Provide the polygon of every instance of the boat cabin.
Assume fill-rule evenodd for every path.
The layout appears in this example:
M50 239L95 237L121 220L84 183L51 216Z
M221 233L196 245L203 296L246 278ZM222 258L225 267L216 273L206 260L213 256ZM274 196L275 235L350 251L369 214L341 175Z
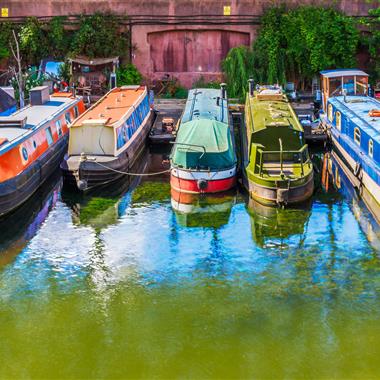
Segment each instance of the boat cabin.
M363 71L355 69L340 69L336 70L331 70L321 71L321 78L323 102L323 109L326 113L327 107L327 100L332 97L343 95L355 96L356 95L367 95L368 91L368 75Z
M118 88L114 88L84 113L71 125L68 152L70 156L80 155L84 153L88 155L117 156L128 147L128 143L136 131L144 124L144 120L150 116L150 105L149 92L146 87L137 85L138 86L125 86Z

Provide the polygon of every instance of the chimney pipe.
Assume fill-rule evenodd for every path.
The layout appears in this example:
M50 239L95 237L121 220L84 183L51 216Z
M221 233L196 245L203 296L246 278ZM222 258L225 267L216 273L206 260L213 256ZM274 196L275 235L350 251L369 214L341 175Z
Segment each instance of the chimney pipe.
M254 95L254 82L253 78L250 78L248 82L249 82L249 94L252 98Z
M220 88L221 86L221 97L222 99L226 99L226 83L221 83Z

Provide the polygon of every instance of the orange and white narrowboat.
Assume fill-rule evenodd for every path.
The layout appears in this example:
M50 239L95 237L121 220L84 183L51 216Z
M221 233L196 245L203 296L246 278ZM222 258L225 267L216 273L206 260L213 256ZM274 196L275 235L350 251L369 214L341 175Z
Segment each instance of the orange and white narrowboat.
M50 97L48 86L35 87L30 91L31 99L30 105L19 110L9 116L0 117L0 216L7 214L16 208L28 199L58 167L67 149L69 124L85 110L85 106L81 97L75 97L70 93L56 93Z
M147 138L156 114L152 107L152 100L147 87L138 85L114 88L71 124L68 153L61 165L65 183L71 185L82 191L88 191L96 187L105 185L118 179L132 170L132 167L145 148Z

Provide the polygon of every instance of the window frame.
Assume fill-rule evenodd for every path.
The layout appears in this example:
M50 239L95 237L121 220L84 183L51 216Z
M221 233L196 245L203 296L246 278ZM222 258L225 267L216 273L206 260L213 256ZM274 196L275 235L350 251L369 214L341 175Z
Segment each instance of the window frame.
M368 151L369 157L373 158L374 156L374 144L372 139L369 139L368 146Z
M70 111L69 111L65 113L65 117L66 125L69 126L70 126L72 121L71 119L71 115Z
M361 132L359 128L357 127L355 127L354 130L354 141L359 147L361 144ZM358 140L357 138L358 135Z
M46 138L48 145L49 146L51 146L54 142L51 126L47 126L49 127L45 128L45 132Z
M341 113L342 112L338 111L336 113L336 126L339 131L341 131L342 121Z
M331 103L329 103L328 106L328 111L327 113L328 119L331 123L333 120L333 107Z
M59 119L55 121L55 125L57 130L57 134L59 138L60 137L63 135L62 127L62 123L60 119Z

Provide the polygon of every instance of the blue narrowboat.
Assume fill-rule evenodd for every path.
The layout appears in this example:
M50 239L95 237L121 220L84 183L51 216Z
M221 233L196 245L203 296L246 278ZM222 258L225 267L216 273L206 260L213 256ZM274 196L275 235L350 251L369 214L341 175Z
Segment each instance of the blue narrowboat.
M324 113L322 117L322 121L328 129L331 136L334 148L342 159L343 163L350 171L355 179L355 185L370 209L376 214L380 212L380 102L373 98L368 96L368 75L361 70L331 70L322 72L323 102Z

